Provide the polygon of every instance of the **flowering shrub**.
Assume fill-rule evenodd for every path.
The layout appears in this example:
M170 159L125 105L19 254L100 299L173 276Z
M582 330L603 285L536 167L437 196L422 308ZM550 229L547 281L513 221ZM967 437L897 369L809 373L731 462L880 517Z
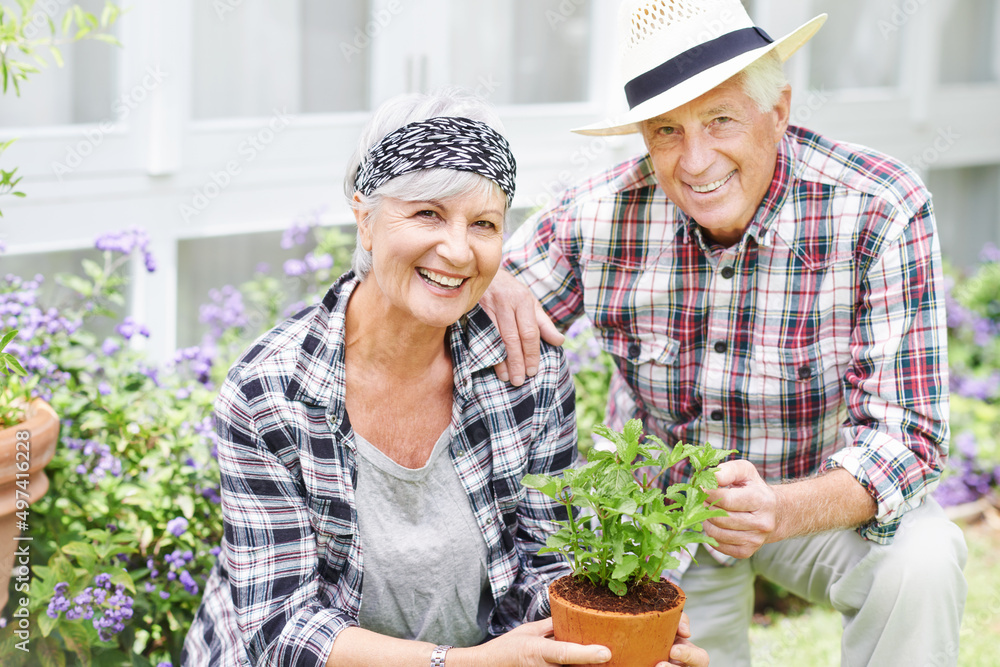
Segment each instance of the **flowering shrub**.
M30 507L28 530L31 570L26 589L14 592L4 616L9 619L17 599L28 598L28 641L13 631L22 625L0 622L0 662L4 665L177 665L184 638L219 548L222 529L212 406L218 385L234 359L250 341L306 300L315 301L345 266L349 253L343 233L317 229L315 221L298 227L292 246L315 236L314 247L303 260L310 274L303 275L296 264L278 278L262 271L247 284L213 291L201 317L210 329L202 345L178 350L171 363L155 366L134 349L136 340L151 335L143 323L121 315L129 261L139 261L150 273L157 268L146 233L138 228L103 236L95 242L101 261L83 260L81 273L54 278L63 291L59 304L43 304L39 294L47 278L38 275L29 280L10 275L0 278L0 338L16 328L4 351L23 364L29 379L0 375L0 419L16 395L36 394L48 400L62 419L61 442L46 471L51 481L49 493ZM107 338L93 335L93 329L113 331Z
M988 244L981 254L981 266L970 275L952 278L948 295L949 362L951 373L951 417L952 439L948 466L935 496L944 506L973 501L996 490L1000 485L1000 434L996 431L1000 420L1000 249Z

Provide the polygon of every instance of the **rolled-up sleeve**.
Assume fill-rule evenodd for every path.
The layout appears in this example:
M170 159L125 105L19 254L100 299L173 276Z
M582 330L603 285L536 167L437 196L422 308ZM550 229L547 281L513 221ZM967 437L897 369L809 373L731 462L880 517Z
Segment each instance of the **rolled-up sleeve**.
M876 519L859 530L865 538L881 543L891 542L903 514L917 505L936 487L949 446L947 335L941 261L932 208L929 200L905 227L900 236L860 269L856 320L851 343L853 363L845 378L849 420L842 430L845 446L825 461L825 469L844 468L862 484L877 502Z

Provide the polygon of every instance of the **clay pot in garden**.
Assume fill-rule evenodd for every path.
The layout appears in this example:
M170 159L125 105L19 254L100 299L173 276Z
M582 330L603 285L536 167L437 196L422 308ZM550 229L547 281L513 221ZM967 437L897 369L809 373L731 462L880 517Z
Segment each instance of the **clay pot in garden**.
M25 420L16 425L0 430L0 611L8 600L8 585L14 568L25 564L16 561L19 546L22 554L31 552L31 542L18 540L23 528L31 525L31 514L30 505L43 496L48 489L49 481L44 469L54 454L60 427L58 416L48 403L40 399L34 399L29 405Z
M669 655L681 617L686 596L680 588L666 580L653 584L645 584L651 588L644 596L633 591L621 598L584 580L578 580L566 575L552 583L548 589L555 639L587 645L596 644L606 646L612 653L612 661L592 667L652 667L659 662L669 660Z

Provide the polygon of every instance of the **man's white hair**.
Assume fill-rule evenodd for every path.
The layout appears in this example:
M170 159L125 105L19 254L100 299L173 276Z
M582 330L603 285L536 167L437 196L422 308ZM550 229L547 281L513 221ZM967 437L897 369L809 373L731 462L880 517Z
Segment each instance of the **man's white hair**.
M754 102L762 113L770 112L779 101L783 89L788 83L783 67L783 63L776 51L772 50L764 56L756 60L740 72L734 77L739 81L744 91Z
M411 172L389 180L369 195L354 192L355 179L362 160L386 135L408 124L437 117L463 117L482 122L503 135L503 126L497 114L485 100L457 87L452 87L430 94L407 94L394 97L381 105L363 129L357 147L348 164L344 182L344 192L349 205L355 209L363 208L369 211L369 218L377 217L385 197L410 201L440 200L464 194L498 193L506 203L506 196L498 184L490 179L476 173L449 169L428 169ZM358 276L364 280L371 268L371 254L362 247L359 230L351 266ZM354 200L356 193L359 201Z

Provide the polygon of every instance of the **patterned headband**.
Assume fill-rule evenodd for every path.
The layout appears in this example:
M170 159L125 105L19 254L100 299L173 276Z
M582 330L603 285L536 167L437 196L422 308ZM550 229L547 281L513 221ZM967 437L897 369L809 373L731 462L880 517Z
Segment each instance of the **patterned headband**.
M369 153L359 168L355 180L355 189L367 196L391 179L413 171L435 168L474 172L495 181L507 196L507 206L511 205L515 189L516 164L507 141L503 136L484 123L463 117L437 117L408 124L386 135Z

